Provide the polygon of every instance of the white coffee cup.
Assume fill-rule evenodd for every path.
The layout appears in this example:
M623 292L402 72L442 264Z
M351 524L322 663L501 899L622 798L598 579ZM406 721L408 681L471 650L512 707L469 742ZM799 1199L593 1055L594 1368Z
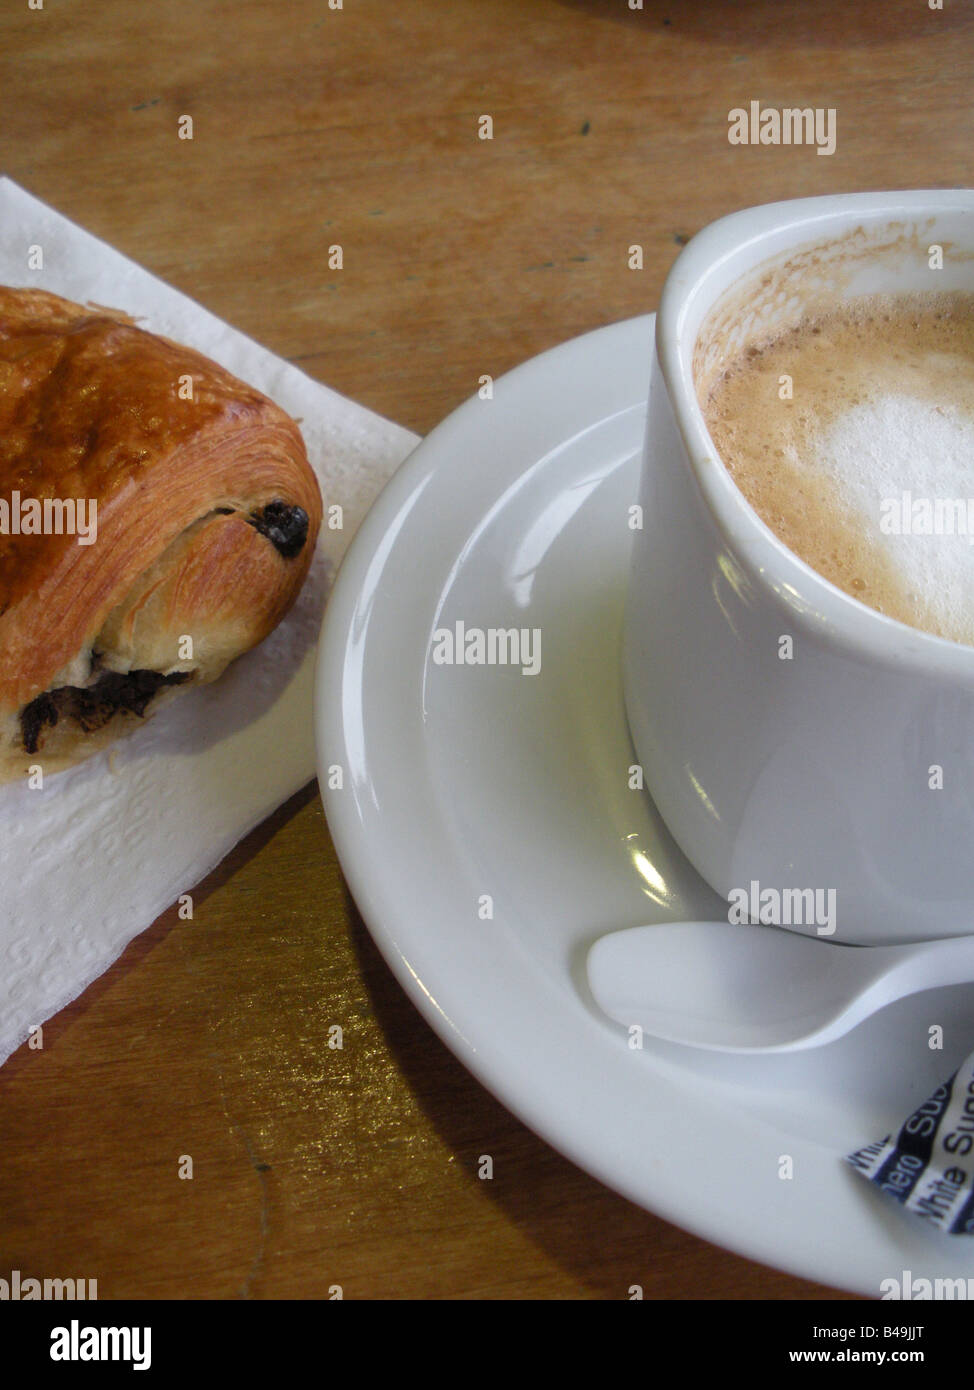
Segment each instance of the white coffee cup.
M974 650L898 623L846 596L785 547L743 499L713 445L694 389L693 362L701 328L717 305L753 285L725 315L725 331L752 330L754 316L773 326L794 323L812 303L867 293L974 289L974 190L834 196L774 204L731 215L703 230L682 252L666 282L657 319L641 489L642 529L636 531L624 643L625 695L630 728L648 789L675 840L704 879L732 903L787 891L792 905L832 898L833 919L784 923L860 944L898 942L974 932ZM767 269L774 269L773 295L759 288ZM943 269L936 266L935 246L943 247Z

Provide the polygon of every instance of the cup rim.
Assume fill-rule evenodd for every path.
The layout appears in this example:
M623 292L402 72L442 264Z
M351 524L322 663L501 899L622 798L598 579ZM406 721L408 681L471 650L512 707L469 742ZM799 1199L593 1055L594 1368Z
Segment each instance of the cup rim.
M974 674L974 648L911 626L883 614L845 593L792 552L750 506L717 453L698 401L692 375L680 356L692 313L698 313L702 301L704 316L726 290L714 286L726 261L743 250L762 246L785 231L808 233L796 238L793 251L854 229L857 223L877 224L964 211L974 214L974 189L938 189L830 195L775 202L734 212L704 227L680 252L665 281L656 322L656 349L658 361L693 474L720 535L754 585L774 594L789 610L796 622L850 651L892 664L931 673ZM769 249L766 257L754 256L754 266L779 254Z

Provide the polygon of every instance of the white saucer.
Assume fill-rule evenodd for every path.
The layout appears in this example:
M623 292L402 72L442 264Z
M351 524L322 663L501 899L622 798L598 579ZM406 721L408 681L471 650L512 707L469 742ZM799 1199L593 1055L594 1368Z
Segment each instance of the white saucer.
M713 1242L809 1279L878 1297L884 1279L974 1277L974 1242L940 1235L884 1198L842 1162L843 1155L894 1130L974 1047L974 986L960 986L903 1000L830 1047L792 1055L749 1058L704 1053L646 1040L642 1051L628 1049L626 1033L599 1014L588 993L584 965L589 943L607 930L667 919L701 918L726 911L678 852L643 793L629 789L630 744L620 690L619 645L629 554L628 508L635 498L654 320L646 317L606 327L545 353L495 382L493 400L469 400L412 453L376 503L349 551L328 608L319 656L316 714L320 774L329 825L353 894L381 951L422 1014L467 1067L523 1121L573 1161L627 1197ZM542 662L537 676L508 665L439 665L430 658L433 631L470 627L540 629ZM944 1027L943 1051L928 1050L928 1027ZM344 789L326 790L332 764L344 769ZM493 920L480 918L483 894L493 898Z

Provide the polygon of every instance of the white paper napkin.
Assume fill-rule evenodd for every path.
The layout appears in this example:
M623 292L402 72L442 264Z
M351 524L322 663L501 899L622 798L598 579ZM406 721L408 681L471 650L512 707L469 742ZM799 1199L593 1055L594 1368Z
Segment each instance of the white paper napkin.
M314 649L331 577L356 528L385 481L417 443L417 437L308 378L6 179L0 177L0 284L44 288L73 300L124 309L148 329L196 348L269 395L300 422L308 453L321 485L326 515L311 573L292 614L262 645L241 659L216 683L185 694L112 749L65 773L49 777L40 791L19 783L0 787L0 1064L41 1024L85 989L166 908L205 877L237 842L315 774L312 704ZM343 507L343 529L328 529L328 509L333 503ZM42 248L43 269L29 269L31 247Z

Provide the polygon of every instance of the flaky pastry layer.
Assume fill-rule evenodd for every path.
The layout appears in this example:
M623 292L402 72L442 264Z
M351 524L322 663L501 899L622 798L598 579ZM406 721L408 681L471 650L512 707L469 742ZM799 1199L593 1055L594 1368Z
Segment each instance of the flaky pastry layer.
M308 572L321 519L321 496L296 423L276 404L197 352L141 329L122 312L77 305L44 291L0 288L0 517L8 533L0 533L0 781L24 774L34 763L54 772L104 746L166 700L197 683L216 680L229 662L267 637L291 606ZM82 501L97 523L93 541L81 544L78 534L15 534L25 498L58 503Z

